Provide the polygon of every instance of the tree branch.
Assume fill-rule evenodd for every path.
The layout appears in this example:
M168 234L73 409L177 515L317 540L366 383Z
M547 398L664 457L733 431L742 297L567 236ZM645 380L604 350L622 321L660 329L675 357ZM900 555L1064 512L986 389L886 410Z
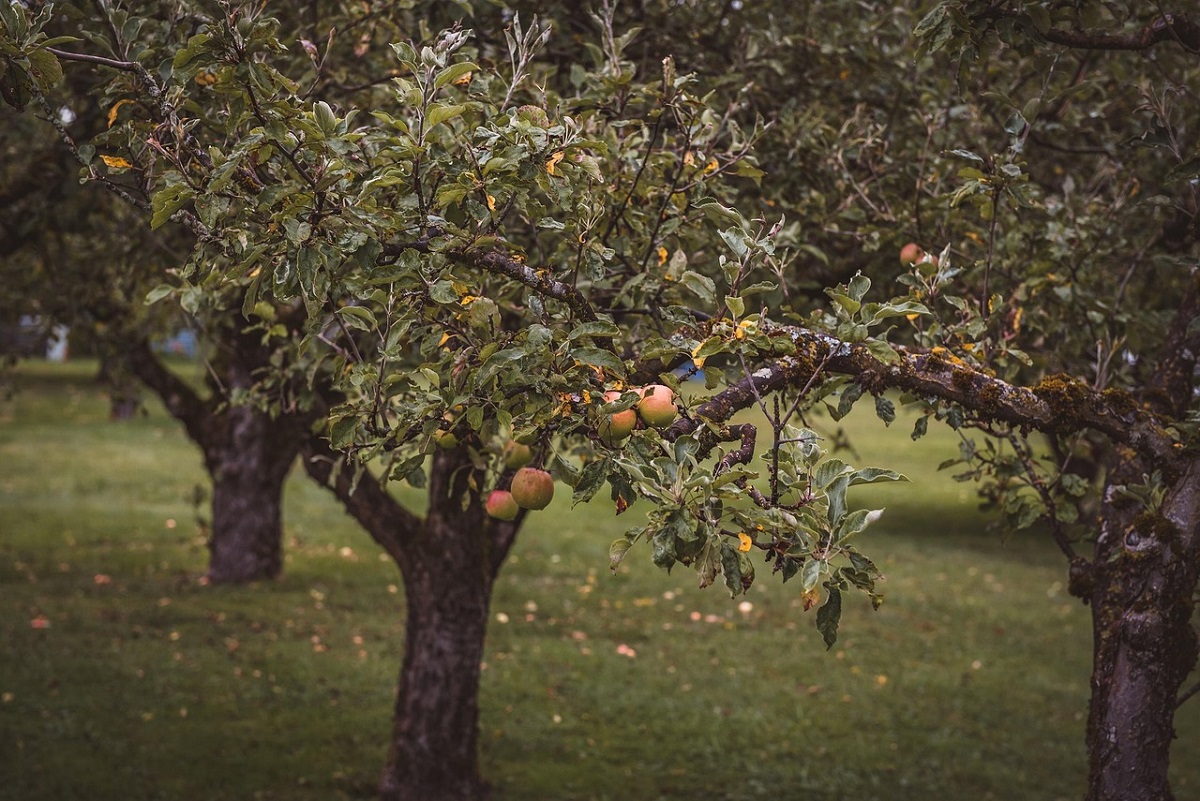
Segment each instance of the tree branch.
M202 446L209 437L214 425L214 408L184 381L168 369L154 354L146 340L138 339L128 350L129 365L137 377L158 395L171 416L182 422L190 438Z
M511 278L531 288L540 295L562 301L585 322L592 322L598 319L595 311L587 299L573 286L550 278L544 270L536 270L528 265L504 253L497 251L481 251L468 248L461 248L442 251L438 251L453 261ZM382 258L394 258L406 250L415 250L422 253L436 252L431 248L431 237L438 235L438 231L431 231L429 235L411 241L385 244L383 248Z
M1144 51L1160 43L1175 42L1192 52L1200 51L1200 27L1182 15L1163 14L1134 34L1114 34L1052 28L1042 35L1049 42L1076 49L1101 50Z
M345 509L398 564L403 566L408 558L405 548L406 543L418 535L422 527L421 519L407 510L389 494L383 484L364 467L356 479L353 473L353 467L343 455L334 451L325 439L317 435L311 435L300 450L306 471L318 483L330 490L338 499Z
M1168 469L1179 467L1180 447L1164 430L1155 416L1142 409L1130 395L1117 391L1098 392L1082 382L1064 375L1049 376L1033 388L1014 385L973 368L942 349L919 353L896 346L897 359L893 364L880 361L863 344L852 344L796 326L777 326L768 333L790 338L798 353L758 367L755 371L698 407L694 419L677 421L670 430L674 436L699 430L701 418L720 424L756 402L756 396L791 387L804 386L816 371L851 376L873 394L894 388L957 404L980 419L1001 422L1020 428L1059 435L1092 428L1146 456L1149 461Z

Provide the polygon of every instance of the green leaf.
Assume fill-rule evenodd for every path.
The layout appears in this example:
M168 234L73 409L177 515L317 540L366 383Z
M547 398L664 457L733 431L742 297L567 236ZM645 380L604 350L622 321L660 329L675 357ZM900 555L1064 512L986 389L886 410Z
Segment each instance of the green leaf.
M894 405L890 399L883 395L876 395L874 398L876 415L888 425L895 420L895 409Z
M712 279L690 270L683 273L679 280L680 285L692 292L705 304L712 304L715 300L716 286Z
M617 325L609 321L595 321L581 324L575 327L568 336L568 339L573 341L582 337L596 337L613 338L621 336L622 331Z
M850 475L850 486L855 486L874 483L882 481L888 481L907 482L908 480L906 476L891 470L873 467L859 469Z
M479 69L477 65L471 62L461 62L451 65L440 71L436 76L434 80L434 86L440 88L452 83L468 73L475 71Z
M426 130L431 129L441 123L449 120L462 114L469 107L465 104L455 104L451 105L435 104L429 108L426 117Z
M894 364L899 363L902 359L898 352L888 343L884 341L875 339L871 339L864 342L863 344L871 355L880 361L886 364Z
M155 303L171 294L174 290L174 287L165 284L161 284L148 292L144 302L147 306Z
M610 570L615 573L628 552L634 543L628 537L623 537L613 541L610 545L609 550L609 562Z
M63 76L63 70L56 56L47 50L37 49L29 52L27 56L31 66L31 75L38 86L44 93L60 82Z
M616 376L625 376L625 365L617 356L609 351L592 347L582 347L572 351L572 356L579 362L604 369Z
M836 642L841 613L841 594L839 589L826 586L829 593L825 603L818 609L816 617L816 626L829 650Z
M357 415L349 415L336 419L330 426L330 444L336 450L340 450L352 444L359 422Z
M151 229L157 229L164 224L179 210L194 198L194 192L185 185L177 184L166 187L155 194L152 200L153 215L151 221Z
M572 498L573 504L583 503L591 500L603 485L607 474L609 464L607 459L600 459L590 462L585 466L578 483L575 487Z
M721 542L721 563L724 582L734 598L745 591L738 551L726 542Z
M842 460L836 458L832 458L823 462L819 465L814 473L813 478L814 486L818 489L823 489L839 477L851 472L851 467Z
M800 571L803 592L808 592L815 588L820 578L821 572L822 562L818 560L809 558L805 561Z

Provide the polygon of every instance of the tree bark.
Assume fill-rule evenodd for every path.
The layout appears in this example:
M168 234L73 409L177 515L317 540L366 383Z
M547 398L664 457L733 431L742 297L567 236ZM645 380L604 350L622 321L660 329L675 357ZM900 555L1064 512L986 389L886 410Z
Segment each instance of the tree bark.
M1194 460L1173 485L1157 511L1119 497L1113 487L1122 482L1139 483L1144 480L1136 459L1118 466L1107 488L1102 529L1097 541L1090 596L1092 608L1094 645L1092 690L1086 736L1089 756L1089 785L1087 801L1173 801L1168 776L1170 745L1175 735L1173 723L1180 688L1197 662L1198 644L1191 622L1198 572L1197 533L1200 528L1200 460Z
M204 398L164 366L145 342L132 345L128 357L134 373L161 398L169 413L183 424L190 438L200 447L212 484L212 516L209 543L210 557L207 578L214 583L239 583L276 578L282 570L282 489L289 469L309 436L308 429L317 413L293 411L273 415L250 405L225 406L225 398L215 385L210 398ZM224 345L224 355L219 366L223 391L252 386L264 356L250 338L234 333Z
M208 578L215 583L237 583L276 578L282 571L282 502L284 480L300 449L300 434L289 421L270 418L267 414L247 407L236 407L223 412L204 445L204 461L212 479L212 516Z
M396 561L403 576L407 606L404 655L400 670L390 746L379 789L382 801L479 801L490 794L478 766L478 692L491 594L495 580L522 519L506 523L487 517L477 490L483 479L463 451L438 452L433 456L429 492L430 504L426 519L416 518L395 502L369 472L359 476L356 489L350 469L321 441L314 439L305 450L305 463L312 477L333 490L349 511Z

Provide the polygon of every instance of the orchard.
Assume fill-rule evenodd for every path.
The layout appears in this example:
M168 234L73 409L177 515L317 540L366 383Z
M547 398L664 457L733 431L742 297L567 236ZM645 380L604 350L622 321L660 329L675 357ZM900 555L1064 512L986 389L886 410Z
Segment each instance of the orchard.
M140 296L111 313L124 324L147 309L170 310L202 330L238 380L215 382L211 410L140 349L130 358L181 419L231 420L269 446L249 465L271 495L297 453L401 570L407 602L405 650L381 795L390 801L482 798L487 788L477 766L479 669L492 587L523 521L564 491L574 504L602 497L631 527L609 547L611 565L639 556L741 595L758 579L794 582L827 646L836 641L843 604L882 602L868 543L884 511L856 507L852 488L904 476L842 459L817 429L864 401L888 425L900 403L918 411L914 440L937 424L959 431L962 449L948 461L1012 527L1042 526L1064 553L1072 593L1092 608L1095 663L1087 722L1089 801L1166 799L1172 720L1198 656L1192 619L1200 564L1200 464L1195 441L1200 153L1197 149L1200 26L1182 8L961 0L878 7L870 20L856 3L601 3L588 15L551 3L542 16L485 3L270 6L168 1L157 5L0 3L0 96L76 162L83 189L165 238L176 257L132 282ZM389 494L389 483L427 490L429 508L420 516ZM26 302L49 302L54 282L28 282ZM39 226L66 227L50 206Z

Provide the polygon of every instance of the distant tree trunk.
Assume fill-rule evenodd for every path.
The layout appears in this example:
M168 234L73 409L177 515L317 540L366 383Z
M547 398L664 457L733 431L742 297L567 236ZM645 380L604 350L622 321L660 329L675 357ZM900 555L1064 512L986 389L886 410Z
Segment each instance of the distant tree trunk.
M182 423L190 438L200 447L212 482L212 515L208 579L220 583L238 583L276 578L282 570L282 488L289 469L309 435L308 428L316 417L314 412L291 412L272 415L253 406L228 406L219 390L245 389L253 384L256 370L264 364L265 354L253 339L236 333L223 345L221 362L213 367L220 372L220 388L214 386L212 395L205 399L165 367L144 342L130 348L130 364L137 376L159 396L170 414Z
M132 374L127 357L106 348L101 357L97 380L107 388L110 404L109 418L114 421L126 421L132 419L140 405L140 394L138 390L136 377Z
M205 463L213 482L209 580L220 583L238 583L278 577L282 568L282 501L284 480L299 451L303 434L288 420L273 419L264 413L247 407L235 407L225 411L209 433L203 446Z
M1170 747L1175 735L1173 721L1181 687L1198 660L1197 638L1191 623L1200 559L1200 461L1195 460L1174 484L1160 510L1147 510L1114 494L1111 486L1124 480L1139 484L1144 478L1135 465L1122 465L1110 480L1103 524L1097 543L1089 598L1093 619L1094 655L1087 737L1089 760L1089 801L1170 801L1174 798L1168 780Z
M514 539L521 519L506 524L486 516L477 491L470 488L473 469L464 452L437 452L433 458L429 489L430 509L424 521L401 508L369 474L363 475L352 494L350 468L334 469L340 458L332 455L326 444L315 439L304 455L311 476L334 491L347 508L396 561L403 576L407 602L405 651L399 677L391 740L379 790L382 801L477 801L488 796L488 786L480 775L478 763L478 691L491 594L498 571ZM465 494L471 500L464 510L461 501ZM483 476L473 475L477 486Z

